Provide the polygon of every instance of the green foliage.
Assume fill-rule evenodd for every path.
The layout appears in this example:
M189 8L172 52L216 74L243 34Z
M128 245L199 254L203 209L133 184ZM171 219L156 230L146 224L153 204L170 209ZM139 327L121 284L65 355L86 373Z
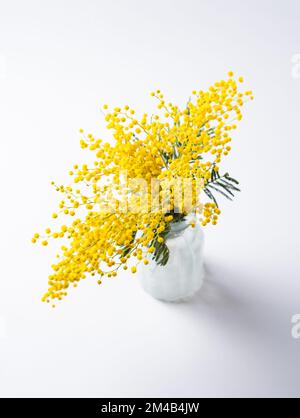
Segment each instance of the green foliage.
M214 191L222 195L229 200L233 200L234 196L235 196L235 192L239 192L241 190L236 186L240 183L232 177L231 178L227 172L222 176L220 176L219 172L214 170L213 167L211 174L211 179L207 182L205 186L204 191L209 198L218 206L216 199L214 195Z
M169 259L169 251L168 247L166 243L166 240L171 230L171 226L172 224L181 222L185 220L185 214L179 213L173 211L166 214L166 216L171 216L172 214L173 218L172 222L167 224L165 229L160 235L164 240L162 243L158 242L157 236L151 243L151 247L152 246L155 248L152 259L159 265L163 266L166 265Z

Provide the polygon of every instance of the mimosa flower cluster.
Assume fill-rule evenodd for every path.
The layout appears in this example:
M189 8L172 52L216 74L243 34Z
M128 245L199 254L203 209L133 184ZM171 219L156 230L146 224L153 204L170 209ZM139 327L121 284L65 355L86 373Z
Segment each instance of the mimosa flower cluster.
M195 221L190 222L191 228L199 221L203 227L209 224L216 225L221 212L214 195L216 191L230 198L238 190L236 181L227 174L220 174L220 163L231 151L232 132L242 118L242 108L245 102L253 98L251 91L240 91L239 86L243 81L242 76L236 80L231 71L225 80L218 81L206 91L193 91L190 100L183 108L167 101L159 90L150 94L157 103L157 114L137 116L134 110L127 106L111 109L106 105L102 106L107 127L112 133L113 141L107 142L81 130L80 147L94 153L93 164L73 165L69 173L73 181L67 186L51 183L62 196L57 212L52 215L53 219L61 218L68 219L57 229L47 228L44 234L34 234L32 241L47 246L50 239L60 239L64 240L48 281L48 290L41 300L49 302L62 299L71 287L76 287L80 281L92 275L100 285L105 277L115 277L121 269L135 273L141 263L147 265L151 257L162 265L167 262L165 242L172 223L182 221L190 214L194 214Z

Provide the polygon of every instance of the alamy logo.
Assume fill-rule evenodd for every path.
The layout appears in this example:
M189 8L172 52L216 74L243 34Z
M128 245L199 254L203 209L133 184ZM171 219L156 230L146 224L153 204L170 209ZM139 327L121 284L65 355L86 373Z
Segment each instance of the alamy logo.
M295 339L300 339L300 314L295 314L292 318L291 322L292 322L293 325L292 330L292 337Z

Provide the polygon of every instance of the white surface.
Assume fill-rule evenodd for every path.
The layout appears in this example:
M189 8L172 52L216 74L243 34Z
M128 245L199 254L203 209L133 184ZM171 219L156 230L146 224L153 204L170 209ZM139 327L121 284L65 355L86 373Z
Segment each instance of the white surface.
M165 0L91 1L0 1L0 122L1 144L0 163L1 187L0 372L0 396L300 396L300 341L291 337L291 316L300 312L299 211L299 134L300 70L297 57L300 52L299 20L300 6L298 1L169 1ZM256 100L248 105L236 135L233 151L225 167L241 180L243 192L232 205L224 202L223 218L218 228L206 230L206 257L209 276L201 294L192 303L177 305L160 303L143 293L134 276L112 280L99 289L92 280L86 281L55 311L40 303L55 250L39 249L28 244L33 231L46 227L59 199L48 184L53 179L64 183L69 166L86 158L78 146L78 128L82 127L103 136L105 128L98 107L106 102L116 105L127 103L142 110L151 111L153 105L148 94L153 88L160 88L175 102L183 104L193 88L205 88L225 75L229 69L245 76L247 85L255 91Z

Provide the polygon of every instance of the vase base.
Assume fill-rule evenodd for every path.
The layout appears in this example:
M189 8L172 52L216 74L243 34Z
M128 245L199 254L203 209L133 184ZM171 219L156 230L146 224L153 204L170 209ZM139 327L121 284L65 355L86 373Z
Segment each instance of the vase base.
M190 288L188 293L184 293L180 294L180 292L176 292L176 296L173 291L168 294L165 288L163 292L161 288L154 288L150 286L147 286L147 282L142 282L142 286L143 290L153 298L162 302L169 303L186 303L190 301L201 289L203 285L204 281L205 273L204 268L201 273L198 277L197 282L194 287Z

